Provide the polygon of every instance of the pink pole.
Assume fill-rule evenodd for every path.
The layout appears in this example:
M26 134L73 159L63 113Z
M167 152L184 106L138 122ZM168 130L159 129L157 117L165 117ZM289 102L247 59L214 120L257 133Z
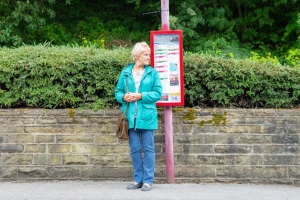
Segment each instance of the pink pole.
M162 30L170 30L169 23L169 0L161 0L161 10L162 26Z
M165 130L165 142L166 170L166 177L167 183L174 183L174 165L173 144L173 140L172 111L172 106L165 106L164 112ZM170 30L169 23L169 0L161 0L161 10L162 26L162 30Z

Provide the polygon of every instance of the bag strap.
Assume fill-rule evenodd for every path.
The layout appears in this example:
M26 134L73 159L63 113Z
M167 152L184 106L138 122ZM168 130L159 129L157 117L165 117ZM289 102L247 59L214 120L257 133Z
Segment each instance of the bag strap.
M126 93L130 92L129 91L128 86L128 76L126 76ZM128 107L129 103L127 101L126 106L126 110L125 115L127 118L128 111Z

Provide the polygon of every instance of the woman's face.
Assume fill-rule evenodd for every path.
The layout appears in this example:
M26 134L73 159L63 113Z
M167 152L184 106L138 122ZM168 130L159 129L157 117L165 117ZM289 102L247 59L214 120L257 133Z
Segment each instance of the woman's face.
M144 65L149 65L150 61L150 52L151 51L148 50L144 51L137 57L136 62L138 64L142 65L146 66Z

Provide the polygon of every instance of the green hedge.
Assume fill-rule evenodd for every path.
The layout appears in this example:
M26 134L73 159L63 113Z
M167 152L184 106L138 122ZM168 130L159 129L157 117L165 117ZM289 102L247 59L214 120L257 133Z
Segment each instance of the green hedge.
M275 65L271 63L263 63L247 60L221 59L213 57L195 54L185 55L185 81L186 101L189 106L216 107L214 106L223 107L262 108L287 108L298 107L300 104L300 68L292 68Z
M124 49L106 50L87 47L66 47L46 46L40 45L38 46L25 46L15 49L1 49L0 54L0 107L4 108L27 107L53 108L80 107L89 107L95 109L99 109L108 106L112 106L114 99L114 90L118 74L125 63L130 61L128 58L129 51Z
M113 107L118 105L114 98L114 89L119 74L122 68L131 61L129 49L123 48L108 50L90 47L62 47L46 45L38 45L36 46L25 46L13 49L5 48L0 48L0 108L9 108L29 107L36 108L90 108L95 110L107 107ZM241 107L245 108L262 107L278 108L283 107L298 107L300 102L300 69L278 66L268 63L264 64L245 60L223 59L197 54L188 54L184 54L185 75L185 105L189 107Z

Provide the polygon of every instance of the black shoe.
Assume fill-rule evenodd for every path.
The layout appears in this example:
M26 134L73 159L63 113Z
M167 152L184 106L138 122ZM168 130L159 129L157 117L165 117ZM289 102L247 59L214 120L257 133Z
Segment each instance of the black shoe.
M131 183L131 184L127 186L127 189L137 189L142 187L144 185L142 183L138 183L138 184Z

